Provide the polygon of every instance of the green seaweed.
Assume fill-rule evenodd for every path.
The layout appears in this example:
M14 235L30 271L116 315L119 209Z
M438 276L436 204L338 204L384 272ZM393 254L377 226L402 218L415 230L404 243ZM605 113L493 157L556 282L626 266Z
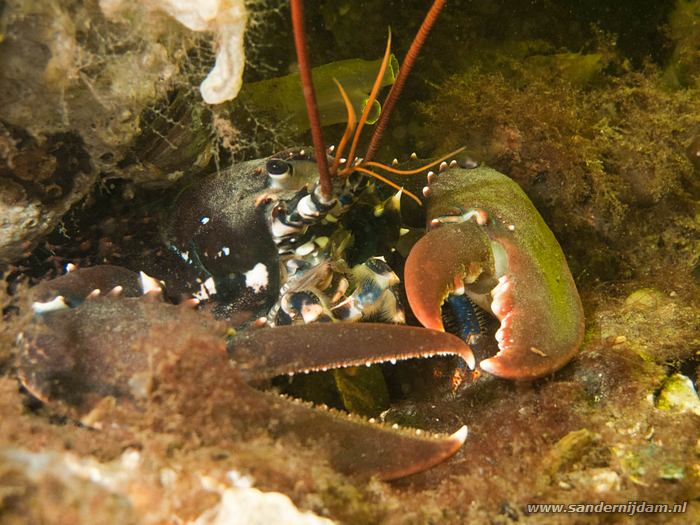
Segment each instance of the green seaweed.
M382 59L371 61L357 59L350 59L334 62L313 68L312 75L319 112L323 125L343 123L348 119L346 109L334 80L338 81L343 87L353 105L356 114L360 114L379 70ZM250 111L275 118L279 122L292 127L300 132L309 128L308 119L298 72L286 76L264 80L244 85L234 104L244 106ZM398 61L393 55L381 83L382 87L393 84L398 73ZM373 123L378 118L380 111L379 103L375 101L368 122Z
M674 51L667 64L662 77L665 86L674 89L691 86L696 81L696 77L700 74L700 0L676 0L675 8L669 16L668 30L669 36L675 44Z
M468 71L452 76L430 102L420 105L425 122L418 144L422 150L440 152L466 145L472 156L516 180L534 202L569 256L574 276L583 271L604 280L628 278L653 264L656 276L664 273L660 268L671 266L689 274L697 260L697 236L700 226L695 218L693 190L694 170L686 150L700 128L700 97L696 88L672 91L664 88L659 70L651 67L643 73L628 71L620 62L612 62L622 69L617 75L604 75L584 86L573 83L550 68L529 68L515 59L497 72Z
M377 416L381 412L389 407L389 394L383 374L379 367L371 367L367 368L356 367L344 369L333 370L335 382L345 407L348 411L366 416Z

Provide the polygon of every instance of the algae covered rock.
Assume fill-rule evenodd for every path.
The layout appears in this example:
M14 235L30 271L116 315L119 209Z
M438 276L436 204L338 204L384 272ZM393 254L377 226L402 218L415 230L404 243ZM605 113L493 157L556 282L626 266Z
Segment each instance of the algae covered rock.
M25 254L40 237L54 228L64 213L91 191L98 178L123 177L139 182L170 184L188 168L205 165L212 154L205 141L212 137L211 114L195 89L213 63L210 57L212 35L193 32L149 3L58 0L48 1L6 1L0 13L0 69L0 172L4 183L0 188L0 212L3 221L0 242L0 263L15 260Z
M251 479L233 470L228 471L224 479L219 480L220 474L216 469L208 473L179 473L165 465L157 466L147 462L137 450L127 450L118 459L108 462L79 457L69 452L33 452L20 448L0 448L0 490L3 496L0 511L4 524L35 522L50 524L65 524L118 523L122 524L161 523L176 520L201 525L280 523L295 525L329 525L333 522L308 511L300 511L289 497L277 492L262 491L253 487ZM177 491L186 489L199 500L194 503L192 496L180 497Z
M693 191L694 167L685 151L700 127L700 98L696 89L670 92L662 87L659 72L652 69L645 74L629 72L581 86L548 68L520 66L487 74L472 70L452 77L429 103L421 105L426 130L440 129L441 133L426 133L423 137L425 147L441 151L465 145L474 157L515 179L531 197L572 259L574 274L583 271L604 280L663 273L660 267L672 266L688 274L696 263L700 227L695 217L697 199Z
M676 411L681 413L688 412L700 417L700 399L691 379L685 375L677 373L667 378L660 393L656 401L656 405L660 410Z

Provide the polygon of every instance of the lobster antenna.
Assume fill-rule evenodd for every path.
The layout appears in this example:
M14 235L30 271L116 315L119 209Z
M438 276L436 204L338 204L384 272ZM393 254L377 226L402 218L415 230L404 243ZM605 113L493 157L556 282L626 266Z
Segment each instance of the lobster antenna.
M412 199L420 206L422 206L422 202L416 195L400 186L389 179L373 171L369 170L359 165L356 166L354 166L354 170L371 176L377 179L391 187L395 189L400 191Z
M303 92L307 111L314 150L319 176L321 195L326 201L330 201L332 197L332 188L325 147L323 141L320 120L308 57L307 49L304 32L303 0L291 0L291 13L295 46L298 61Z
M467 146L463 146L439 158L417 168L406 170L394 168L381 163L372 161L368 162L363 162L362 165L366 167L374 167L379 168L391 173L399 175L414 175L444 162L465 150Z
M388 122L389 117L401 92L420 51L446 0L435 0L432 5L416 35L403 61L400 66L398 75L385 101L379 118L366 153L364 157L365 162L371 160L377 149Z

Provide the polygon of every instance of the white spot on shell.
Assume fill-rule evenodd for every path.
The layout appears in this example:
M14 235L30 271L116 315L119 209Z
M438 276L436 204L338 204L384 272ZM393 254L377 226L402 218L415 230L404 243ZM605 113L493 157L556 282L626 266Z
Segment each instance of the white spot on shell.
M201 216L200 223L203 225L207 224L210 220L210 218L205 216L203 216L202 218Z
M246 286L252 289L255 293L259 293L263 289L267 288L269 280L268 268L262 263L257 263L252 269L245 273L246 282Z
M209 295L215 295L217 292L215 283L213 278L209 277L204 281L203 285L204 287L207 291Z

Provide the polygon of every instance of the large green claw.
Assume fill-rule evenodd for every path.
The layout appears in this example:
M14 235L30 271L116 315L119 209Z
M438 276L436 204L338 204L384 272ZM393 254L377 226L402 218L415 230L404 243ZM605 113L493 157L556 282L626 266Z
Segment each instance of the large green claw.
M543 376L562 367L576 354L583 338L584 320L581 302L563 253L554 236L526 195L514 181L494 170L483 167L469 170L453 169L440 174L430 185L428 205L428 232L414 247L407 260L405 271L406 291L415 316L428 328L442 329L441 305L449 293L466 293L477 304L494 315L501 323L495 335L500 352L479 364L483 370L504 378L526 380Z

